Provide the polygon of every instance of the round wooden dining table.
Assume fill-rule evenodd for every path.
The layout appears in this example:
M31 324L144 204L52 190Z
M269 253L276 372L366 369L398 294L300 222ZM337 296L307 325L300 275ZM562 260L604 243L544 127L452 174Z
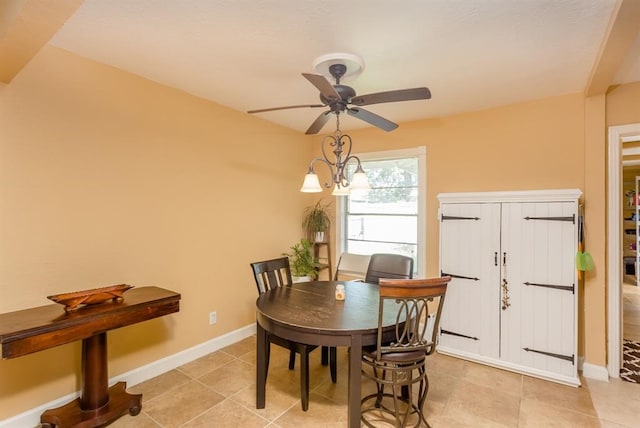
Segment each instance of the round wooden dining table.
M257 375L256 408L264 408L267 365L267 332L289 340L312 345L336 347L345 346L350 348L348 376L348 427L360 427L361 363L362 347L375 344L377 337L379 301L379 290L377 285L353 281L312 281L271 289L261 295L256 302L257 334ZM345 300L335 300L335 288L337 284L344 284L346 295ZM389 318L383 320L384 329L392 332L395 325L395 316L389 312Z

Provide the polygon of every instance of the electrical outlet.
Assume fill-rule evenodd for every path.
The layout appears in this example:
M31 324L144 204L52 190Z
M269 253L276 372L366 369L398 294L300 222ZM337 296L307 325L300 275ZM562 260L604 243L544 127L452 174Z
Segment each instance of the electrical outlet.
M211 312L210 311L209 318L209 325L211 325L216 324L217 320L217 312L215 311Z

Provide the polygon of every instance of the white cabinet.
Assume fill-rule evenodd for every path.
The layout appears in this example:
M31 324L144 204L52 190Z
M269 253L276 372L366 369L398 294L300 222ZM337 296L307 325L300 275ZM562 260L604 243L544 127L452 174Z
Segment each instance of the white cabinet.
M580 190L440 194L440 269L443 275L451 275L440 326L439 352L571 385L580 385L577 371L577 314L578 288L575 265L577 246L578 205L581 194Z

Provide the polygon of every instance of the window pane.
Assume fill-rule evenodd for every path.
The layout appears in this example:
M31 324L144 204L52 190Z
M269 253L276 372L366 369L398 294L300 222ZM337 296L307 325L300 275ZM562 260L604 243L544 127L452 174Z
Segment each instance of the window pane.
M388 253L405 255L414 259L414 267L417 262L416 258L417 250L417 245L397 244L378 242L348 241L349 252L360 254L368 255L376 253Z
M417 196L418 188L372 188L366 196L361 199L356 196L351 197L349 203L349 214L371 213L382 214L404 214L417 215Z
M417 216L394 216L360 215L349 215L348 222L348 240L381 241L385 241L395 243L406 243L417 244Z
M366 173L372 187L413 187L417 186L417 169L418 167L416 158L408 158L404 159L394 159L371 161L363 161L362 166ZM356 165L349 165L354 171Z
M413 258L416 271L417 269L418 227L418 160L414 157L408 158L395 158L367 161L362 161L362 165L372 188L366 195L352 194L347 198L344 237L347 251L360 254L387 253L403 254ZM349 165L351 174L357 165Z

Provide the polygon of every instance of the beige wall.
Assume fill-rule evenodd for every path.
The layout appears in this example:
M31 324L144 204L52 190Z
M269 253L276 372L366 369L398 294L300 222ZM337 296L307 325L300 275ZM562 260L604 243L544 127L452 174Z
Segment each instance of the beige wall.
M602 367L606 365L606 255L605 225L606 201L605 156L604 137L606 133L605 121L606 103L606 95L600 95L585 98L585 199L585 250L590 252L595 262L595 268L585 273L585 279L581 285L580 304L579 316L581 317L581 333L586 332L585 339L582 343L580 351L584 353L586 363Z
M81 58L47 46L0 94L0 313L51 303L45 295L122 283L138 286L155 285L182 293L181 312L109 333L110 375L114 376L255 322L256 291L248 263L278 256L301 236L300 219L306 200L299 192L300 181L312 150L309 141L298 133ZM11 360L0 360L0 420L80 389L75 376L80 364L78 343ZM218 310L218 324L208 326L208 312Z
M279 255L300 236L301 209L319 197L297 192L313 150L317 151L321 136L309 137L52 48L46 48L0 93L0 313L49 303L45 295L125 282L136 286L159 285L183 294L181 313L110 332L110 375L117 375L254 322L255 290L248 266L250 261ZM405 124L391 134L373 129L351 131L357 153L426 145L428 187L427 274L437 275L438 259L437 194L443 192L578 188L585 190L585 176L604 148L604 136L587 147L585 140L585 111L589 108L581 94L572 94L505 107ZM0 361L0 420L16 414L78 389L79 345L71 344L17 359ZM599 365L605 340L588 330L579 336L586 360ZM586 296L581 317L605 324L604 313L598 301L591 314L592 297ZM218 325L207 326L207 313L218 310ZM585 193L586 203L605 204Z
M612 88L607 95L607 107L606 120L607 126L612 126L629 124L634 123L640 123L640 82L630 83L631 84L620 85Z

